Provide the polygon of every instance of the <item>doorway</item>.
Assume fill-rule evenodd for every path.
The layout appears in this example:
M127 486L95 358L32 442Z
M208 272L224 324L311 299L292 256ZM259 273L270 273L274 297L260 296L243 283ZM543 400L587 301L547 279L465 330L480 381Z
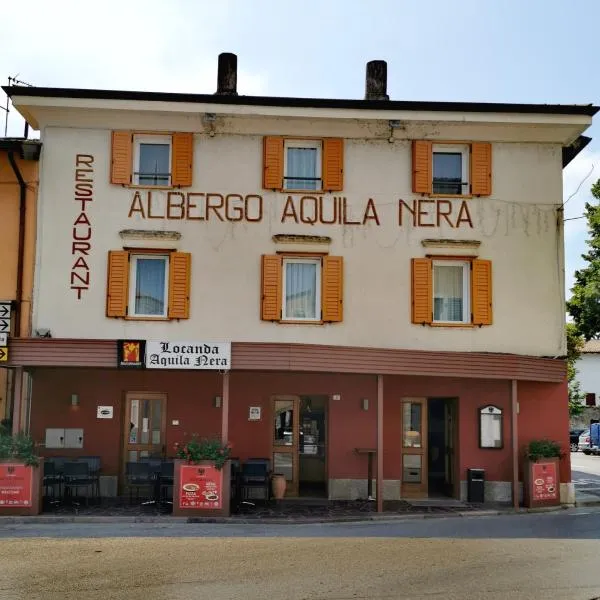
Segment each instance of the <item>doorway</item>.
M439 496L457 497L456 465L457 429L457 398L402 398L402 436L401 469L402 476L401 497L410 498L423 498Z
M272 433L272 456L273 472L282 473L287 480L286 497L327 497L327 416L328 396L320 395L289 396L277 396L272 399L273 428Z

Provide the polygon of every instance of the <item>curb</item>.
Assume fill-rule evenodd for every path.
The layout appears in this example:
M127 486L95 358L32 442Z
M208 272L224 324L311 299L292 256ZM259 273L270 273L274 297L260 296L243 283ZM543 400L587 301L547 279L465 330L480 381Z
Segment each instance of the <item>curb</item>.
M179 517L155 515L126 517L116 516L28 516L0 517L0 526L11 525L35 524L40 525L69 524L127 524L150 523L173 524L195 524L280 525L300 525L315 524L326 525L340 523L365 523L388 522L466 517L482 517L554 512L570 509L566 506L553 507L533 508L522 508L517 511L511 508L506 510L496 509L488 509L473 511L461 511L445 513L391 514L382 513L366 516L350 516L325 519L316 517L268 518L218 517ZM600 499L596 504L600 506Z

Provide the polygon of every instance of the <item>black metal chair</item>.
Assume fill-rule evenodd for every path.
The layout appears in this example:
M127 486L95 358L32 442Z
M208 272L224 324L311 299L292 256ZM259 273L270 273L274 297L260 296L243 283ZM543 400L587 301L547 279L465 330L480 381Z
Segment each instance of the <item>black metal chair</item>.
M87 507L89 503L90 490L93 495L94 481L90 475L88 463L84 461L65 461L63 468L63 486L65 497L70 495L72 503L74 497L79 497L79 491L82 487L85 491L85 501ZM73 496L73 490L75 493Z
M89 475L93 483L93 488L92 488L95 499L99 502L100 500L100 466L101 462L99 456L84 456L76 458L77 463L81 461L88 463Z
M231 510L237 509L240 501L240 488L241 466L241 462L239 458L230 458L230 506Z
M240 476L241 498L241 504L254 505L253 500L259 499L254 496L255 491L259 490L264 501L268 503L270 499L270 460L266 458L251 458L243 463Z
M136 501L139 500L139 493L140 489L152 489L153 484L152 471L149 462L126 462L126 486L128 487L129 493L130 505L132 502L132 490L136 489Z
M43 479L44 495L50 505L55 505L60 504L60 500L62 497L62 488L63 478L62 473L57 470L56 464L53 458L45 458L43 464Z
M159 502L162 504L167 504L172 505L174 478L174 461L162 461L160 468L159 479ZM171 494L169 496L169 489L171 490Z

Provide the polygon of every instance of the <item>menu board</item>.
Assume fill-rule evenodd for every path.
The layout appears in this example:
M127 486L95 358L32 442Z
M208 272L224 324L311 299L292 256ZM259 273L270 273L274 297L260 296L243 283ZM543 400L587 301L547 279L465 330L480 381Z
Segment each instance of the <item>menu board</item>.
M32 481L33 471L32 467L27 466L20 464L0 463L0 506L4 508L7 507L28 507L32 506Z
M222 483L223 481L222 470L218 470L214 465L180 465L180 474L179 507L183 509L189 508L190 509L222 509Z
M559 485L557 480L556 463L534 463L532 466L532 496L534 501L538 501L557 500L559 492Z

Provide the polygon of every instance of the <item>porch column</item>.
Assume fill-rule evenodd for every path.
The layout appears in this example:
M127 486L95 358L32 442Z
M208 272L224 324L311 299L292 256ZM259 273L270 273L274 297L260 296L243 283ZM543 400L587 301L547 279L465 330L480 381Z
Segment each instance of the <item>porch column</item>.
M511 431L512 453L512 464L513 478L512 489L513 505L516 511L519 507L519 481L518 458L518 405L517 384L517 380L511 380Z
M228 438L229 414L229 371L227 371L223 374L222 391L222 422L221 431L222 443L225 444L229 441Z
M16 434L23 430L24 428L22 421L23 409L23 367L16 367L13 372L12 389L13 402L12 411L12 433Z
M377 379L377 464L376 487L376 492L377 512L383 512L383 376L378 374Z

